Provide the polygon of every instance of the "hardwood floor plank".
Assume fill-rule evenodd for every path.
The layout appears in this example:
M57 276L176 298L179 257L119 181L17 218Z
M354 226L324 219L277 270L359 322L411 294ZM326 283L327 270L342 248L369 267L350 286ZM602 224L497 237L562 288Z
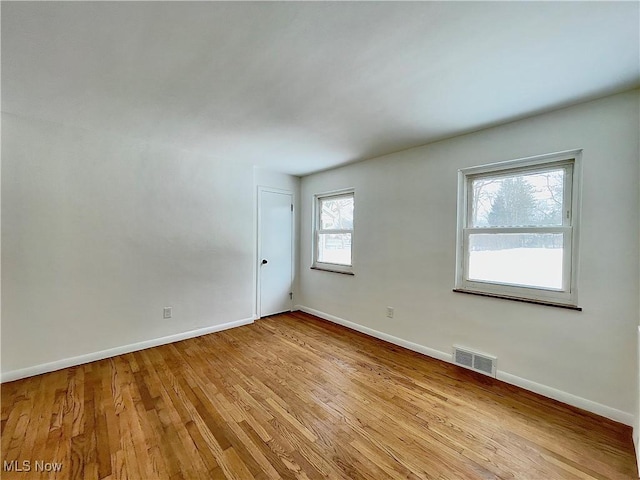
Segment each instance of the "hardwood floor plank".
M593 480L638 478L630 428L497 380L444 363L300 312L264 318L254 324L124 355L1 385L2 462L60 462L61 472L30 472L2 471L2 479L47 478L101 480L132 479L238 479L274 480L281 479L522 479L529 480L584 479Z

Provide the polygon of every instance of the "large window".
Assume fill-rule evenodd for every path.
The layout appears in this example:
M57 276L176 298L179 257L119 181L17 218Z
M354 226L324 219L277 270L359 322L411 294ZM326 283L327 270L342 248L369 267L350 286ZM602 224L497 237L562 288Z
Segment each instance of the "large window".
M313 268L328 270L343 273L352 273L352 260L353 254L352 250L354 218L354 194L352 190L315 196L315 232Z
M461 170L459 175L458 240L456 290L572 306L577 305L577 261L578 187L579 151L574 151L477 167Z

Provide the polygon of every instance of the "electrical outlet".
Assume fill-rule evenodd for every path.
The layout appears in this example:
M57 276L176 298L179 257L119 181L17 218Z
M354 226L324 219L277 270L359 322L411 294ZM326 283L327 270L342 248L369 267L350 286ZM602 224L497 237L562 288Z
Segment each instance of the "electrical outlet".
M164 307L163 312L163 318L166 319L172 318L172 307Z
M386 310L386 314L387 318L393 318L394 316L394 308L392 307L387 307Z

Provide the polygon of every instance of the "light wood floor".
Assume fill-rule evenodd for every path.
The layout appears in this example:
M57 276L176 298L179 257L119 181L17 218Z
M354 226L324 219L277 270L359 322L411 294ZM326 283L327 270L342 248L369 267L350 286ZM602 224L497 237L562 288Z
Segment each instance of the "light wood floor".
M616 479L637 477L630 428L474 373L423 356L298 312L260 320L251 325L1 385L2 461L31 461L29 473L3 472L2 478L157 479L266 479L289 478L384 479L415 478ZM36 461L63 463L59 474L35 472Z

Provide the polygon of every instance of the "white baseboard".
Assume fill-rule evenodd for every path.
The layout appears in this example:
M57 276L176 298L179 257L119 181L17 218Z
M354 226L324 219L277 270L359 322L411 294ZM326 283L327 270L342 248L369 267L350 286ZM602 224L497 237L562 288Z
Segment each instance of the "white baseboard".
M630 413L625 412L560 390L544 385L498 370L497 375L498 379L505 382L561 402L602 416L632 427L634 420L634 416Z
M634 415L614 408L591 401L575 395L498 370L496 374L497 379L522 388L596 414L630 426L634 425ZM302 305L296 305L295 309L308 313L332 322L388 342L446 362L453 363L452 355L444 352L411 342L355 323Z
M452 355L399 338L343 319L305 306L296 305L295 309L324 319L371 336L408 349L414 351L421 353L434 358L452 363Z
M0 383L8 382L24 378L54 371L128 353L204 335L229 329L253 323L256 318L252 317L213 326L201 328L167 336L112 348L96 352L68 358L21 369L1 373Z

